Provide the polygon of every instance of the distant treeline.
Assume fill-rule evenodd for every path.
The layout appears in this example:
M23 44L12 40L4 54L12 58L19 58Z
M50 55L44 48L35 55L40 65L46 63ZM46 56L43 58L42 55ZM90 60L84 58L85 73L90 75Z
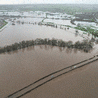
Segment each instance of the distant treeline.
M71 14L75 14L77 12L88 12L90 13L94 12L98 12L98 4L85 4L87 5L83 4L21 4L17 5L19 4L15 5L16 4L12 5L0 5L0 10L4 10L13 11L11 10L17 11L18 8L18 11L42 11L57 12L66 13Z
M62 40L58 40L53 38L54 39L50 39L46 38L44 39L38 38L35 40L24 41L17 43L13 43L15 44L10 45L0 48L0 53L2 53L14 51L16 50L25 48L30 46L41 45L48 45L62 47L74 48L83 50L85 52L89 52L93 47L93 43L90 41L85 40L81 42L78 41L73 44L73 42L71 41L66 42Z

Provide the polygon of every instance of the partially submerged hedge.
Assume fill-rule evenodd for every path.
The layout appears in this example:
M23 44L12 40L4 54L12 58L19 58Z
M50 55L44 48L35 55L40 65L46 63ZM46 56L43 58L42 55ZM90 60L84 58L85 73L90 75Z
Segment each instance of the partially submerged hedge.
M85 40L81 42L77 41L77 42L73 44L73 42L71 41L66 42L62 40L54 39L55 38L51 39L46 38L44 39L38 38L35 40L24 41L17 43L13 43L15 44L10 45L0 48L0 53L2 53L14 51L16 50L25 48L30 46L41 45L48 45L62 47L74 48L84 50L82 51L86 52L90 51L93 47L93 43L90 41Z

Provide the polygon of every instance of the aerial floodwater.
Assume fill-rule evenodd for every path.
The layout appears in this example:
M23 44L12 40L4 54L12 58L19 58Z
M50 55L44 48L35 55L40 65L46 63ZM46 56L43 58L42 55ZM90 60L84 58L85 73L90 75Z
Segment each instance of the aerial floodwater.
M25 40L30 40L38 38L44 38L42 39L46 38L53 39L51 38L61 39L65 41L70 41L70 40L74 42L78 41L79 39L80 41L84 39L83 38L79 36L76 37L74 33L75 33L75 30L70 29L65 31L66 30L62 30L58 28L57 28L42 26L35 25L31 24L17 24L17 23L13 26L14 25L10 25L1 32L0 33L0 45L3 46L12 44L16 42L19 42ZM17 22L18 20L26 22L32 21L30 22L32 23L36 21L37 21L37 23L41 21L43 19L38 19L38 20L35 18L24 18L22 19L18 19Z
M15 51L11 52L5 53L0 54L0 98L4 98L13 93L23 88L41 78L51 73L61 69L72 65L89 58L94 56L97 52L96 45L90 52L86 53L84 51L76 49L62 48L62 47L46 45L37 45L35 46L34 46ZM96 60L95 62L88 64L85 66L75 70L56 78L49 82L44 85L43 85L29 93L21 97L22 98L97 98L98 96L97 92L98 90L98 63ZM19 24L15 22L15 26L10 23L9 24L1 33L0 31L0 47L13 44L16 42L18 42L35 39L38 38L43 38L41 39L47 38L51 39L53 38L57 39L61 39L65 41L70 41L70 39L74 43L77 41L82 41L83 37L79 36L75 36L75 30L71 28L66 30L63 30L59 28L55 28L47 26L40 26L36 24L33 25L32 23L37 22L37 23L41 21L43 19L39 18L22 18L15 20L18 21L31 22L30 24L26 23L23 24ZM50 76L51 78L54 76Z

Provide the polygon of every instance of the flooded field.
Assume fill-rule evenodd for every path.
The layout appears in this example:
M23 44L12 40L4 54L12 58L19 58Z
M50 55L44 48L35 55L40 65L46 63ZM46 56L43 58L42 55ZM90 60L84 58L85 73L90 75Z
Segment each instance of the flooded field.
M85 53L82 51L74 49L63 48L50 46L46 45L39 45L41 46L36 46L27 48L12 52L3 54L0 54L0 98L4 98L8 96L10 94L26 86L43 77L53 72L69 66L71 65L79 62L93 56L97 53L97 51L96 47L89 53ZM30 93L25 96L21 97L24 98L65 98L63 97L70 98L68 97L74 98L97 98L97 92L96 94L97 89L98 79L97 80L98 74L97 76L98 73L97 68L98 70L97 62L94 62L94 63L87 65L84 67L73 71L55 79L52 81L42 86ZM1 32L0 33L0 45L1 47L7 45L8 45L25 40L29 40L39 38L50 38L50 39L54 38L61 39L65 41L67 41L71 40L74 42L78 41L78 40L82 41L83 39L82 37L78 36L76 37L74 33L72 33L76 31L74 29L70 29L65 31L58 28L56 28L41 26L30 24L23 24L25 25L19 24L14 25L16 26L10 25ZM22 19L25 21L30 21L27 19ZM92 91L92 97L90 95ZM40 21L41 19L37 20ZM88 93L89 95L85 94ZM79 96L79 97L76 96L80 95Z
M19 21L30 22L38 22L42 21L43 18L20 18L14 21L18 21L21 20Z
M49 19L45 19L44 22L52 22L56 24L68 25L73 27L77 27L69 22L71 21L69 20L61 20Z
M98 78L97 80L98 74L98 61L96 62L95 62L91 64L89 64L81 68L67 74L63 75L62 76L55 79L49 82L33 91L22 97L20 98L97 98L98 96L98 92L97 94L98 88Z
M8 95L24 87L40 78L49 74L50 73L66 67L76 63L79 61L85 60L91 56L92 56L89 52L88 54L84 53L74 50L65 49L63 50L57 47L46 46L36 46L24 50L20 50L15 52L12 52L8 54L1 54L0 57L0 86L1 98L3 98Z
M69 41L70 40L74 42L78 41L79 39L80 41L84 39L83 38L79 36L75 37L75 30L70 28L71 29L64 31L66 30L62 30L58 28L57 28L42 26L35 25L31 24L18 24L14 25L14 26L10 24L10 25L1 32L0 33L0 46L3 46L12 44L16 42L19 42L25 40L29 40L39 38L48 38L53 39L51 38L61 39L65 41ZM35 22L37 20L37 22L42 20L39 18L38 21L36 18L32 18L32 21L31 21L31 17L30 19L26 19L24 18L19 20L27 22L31 22L30 21L32 22Z
M81 24L85 26L90 26L91 25L92 26L98 27L98 26L96 26L96 23L94 22L88 22L78 21L73 22L77 25L77 24Z

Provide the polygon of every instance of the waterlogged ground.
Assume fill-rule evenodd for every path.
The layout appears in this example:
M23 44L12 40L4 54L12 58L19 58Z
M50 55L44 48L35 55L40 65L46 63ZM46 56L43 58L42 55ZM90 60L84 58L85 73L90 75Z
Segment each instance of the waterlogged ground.
M22 97L20 98L97 98L98 96L98 77L97 79L98 75L98 61L96 62L95 62L91 64L89 64L79 69L75 70L74 71L62 76L55 79L40 87L33 91Z
M74 42L78 41L78 40L82 41L84 39L80 36L78 36L76 37L74 33L75 33L75 30L71 28L70 29L65 31L66 30L62 30L58 28L57 28L42 26L35 25L31 24L22 24L24 25L20 24L12 25L11 24L6 27L8 28L6 28L1 32L0 33L0 46L3 46L12 44L16 42L19 42L25 40L30 40L38 38L44 38L42 39L47 38L53 39L51 38L61 39L65 41L69 41L70 40ZM24 19L24 22L28 22L32 19L30 18L31 19L26 19L24 18L19 20L23 21ZM37 20L37 22L42 20L39 18L38 20L36 19L34 18L33 17L31 22L35 22L35 20Z
M87 54L83 52L75 50L64 49L56 47L46 46L33 46L35 47L31 47L24 50L17 50L19 51L4 54L0 54L0 93L0 98L3 98L8 95L24 87L42 77L48 75L48 74L53 72L71 65L90 57L92 55L89 53Z
M0 54L0 98L4 98L10 94L30 84L38 79L39 79L53 72L71 65L86 59L93 56L97 53L97 44L94 48L90 53L85 53L82 51L74 49L63 48L50 46L40 45L42 46L36 46L12 52L3 54ZM98 81L97 76L98 78L98 68L97 64L98 62L94 62L94 63L87 65L86 66L69 73L60 77L59 77L52 81L44 85L30 93L22 97L23 98L65 98L63 97L70 98L97 98ZM74 42L78 40L83 40L83 38L79 36L75 37L73 33L72 29L66 30L66 31L50 27L40 26L30 24L26 24L22 25L23 24L18 24L14 26L10 25L1 32L0 33L0 46L4 46L7 45L12 44L15 42L19 42L23 40L27 40L39 38L49 38L51 39L53 37L58 39L62 39L66 41L72 40Z
M73 22L77 25L77 24L81 24L85 26L93 26L97 27L98 27L98 26L96 26L96 23L94 22L88 22L78 21Z
M68 25L73 27L77 27L75 25L71 24L70 20L61 20L49 19L45 19L44 22L52 22L56 24L64 25Z

